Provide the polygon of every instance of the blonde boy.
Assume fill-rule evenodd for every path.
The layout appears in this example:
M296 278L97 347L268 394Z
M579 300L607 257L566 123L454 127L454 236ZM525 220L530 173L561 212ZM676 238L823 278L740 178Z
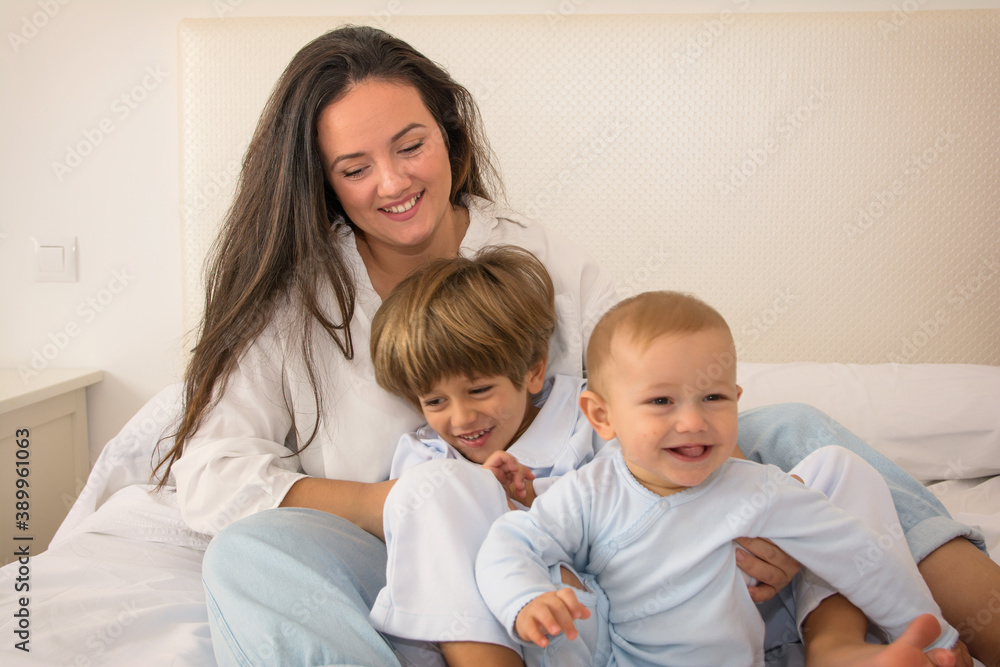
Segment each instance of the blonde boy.
M696 298L673 292L651 292L634 297L613 308L595 328L588 350L589 387L580 398L581 409L602 439L618 439L620 450L562 478L526 512L512 513L495 521L477 559L477 579L485 601L514 638L560 651L547 637L572 630L574 619L589 616L571 589L552 585L548 572L553 563L567 563L594 581L592 593L606 597L609 641L597 644L595 662L624 665L762 665L764 627L735 563L735 537L768 537L807 568L813 585L821 587L829 582L896 639L916 616L932 613L942 629L932 648L952 648L959 636L945 622L906 550L887 551L862 580L853 561L879 535L775 467L730 458L736 449L738 387L733 339L722 315Z

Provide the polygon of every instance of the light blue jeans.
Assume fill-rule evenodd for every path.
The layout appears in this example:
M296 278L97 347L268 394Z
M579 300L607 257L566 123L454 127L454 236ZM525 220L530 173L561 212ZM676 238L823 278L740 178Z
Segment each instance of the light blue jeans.
M220 667L259 665L359 665L367 667L399 666L393 650L368 621L369 610L380 589L385 585L386 549L382 542L344 519L315 509L281 508L261 512L230 524L213 539L204 555L203 574L214 653Z
M259 665L360 665L368 667L399 666L399 661L391 647L369 623L367 613L385 581L386 551L383 543L345 520L320 511L285 508L262 512L231 524L212 541L204 557L203 572L214 651L220 667ZM918 561L942 544L963 535L985 550L982 536L950 518L939 501L903 471L823 413L803 404L761 407L741 415L739 445L749 459L777 465L787 471L816 448L834 443L854 451L880 471L888 483L910 547Z
M889 459L876 451L826 414L808 405L789 403L753 409L741 414L739 420L739 447L748 459L777 466L786 472L819 447L830 445L840 445L861 456L882 475L888 486L911 552L918 563L938 547L957 537L965 537L987 554L984 536L973 529L952 519L942 503L919 483Z

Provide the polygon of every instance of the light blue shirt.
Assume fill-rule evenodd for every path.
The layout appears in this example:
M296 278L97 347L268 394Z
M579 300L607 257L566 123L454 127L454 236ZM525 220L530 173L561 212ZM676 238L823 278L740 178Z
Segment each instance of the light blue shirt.
M548 566L562 562L595 576L610 603L609 622L614 661L621 665L763 665L764 625L736 565L734 537L767 537L847 597L895 639L919 613L934 613L944 629L933 647L952 647L959 636L945 621L911 558L893 549L871 558L880 537L819 493L799 484L775 467L741 460L728 460L702 484L664 498L653 493L634 480L619 450L563 477L526 512L508 513L494 523L478 555L476 575L484 600L512 636L517 613L534 597L553 589Z

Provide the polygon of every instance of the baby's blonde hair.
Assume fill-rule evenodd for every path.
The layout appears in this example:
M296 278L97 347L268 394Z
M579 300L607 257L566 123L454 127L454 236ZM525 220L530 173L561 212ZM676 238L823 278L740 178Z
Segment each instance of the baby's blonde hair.
M645 351L654 339L664 335L694 333L710 329L724 330L732 338L730 328L721 314L715 309L693 295L671 291L652 291L639 294L621 301L610 309L596 325L589 342L586 357L588 373L588 388L602 395L612 368L613 346L617 335L627 336L627 342Z
M427 393L441 379L453 376L505 376L520 390L530 368L545 358L556 323L553 283L544 265L528 251L512 246L485 247L472 259L459 257L432 262L404 279L385 300L373 319L370 348L377 382L380 386L420 407L418 397Z

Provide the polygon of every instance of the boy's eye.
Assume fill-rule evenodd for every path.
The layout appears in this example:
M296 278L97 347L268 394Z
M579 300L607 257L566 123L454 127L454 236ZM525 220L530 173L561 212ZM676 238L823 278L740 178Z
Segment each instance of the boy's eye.
M437 406L442 403L442 399L438 398L430 398L426 399L421 399L421 405L428 408Z
M482 394L487 392L494 387L491 385L485 385L481 386L478 386L470 390L470 394Z

